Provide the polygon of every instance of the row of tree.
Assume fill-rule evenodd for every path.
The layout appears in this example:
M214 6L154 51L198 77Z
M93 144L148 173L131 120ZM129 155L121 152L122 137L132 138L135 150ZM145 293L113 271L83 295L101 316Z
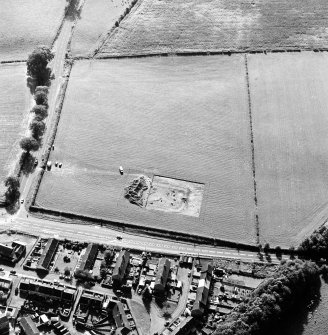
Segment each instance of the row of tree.
M302 242L298 249L298 252L303 255L306 256L313 258L313 259L328 258L328 227L325 225L320 227L320 228L316 230L308 237Z
M216 335L252 335L267 334L277 327L279 321L289 316L295 307L301 304L306 305L309 300L319 291L320 285L320 273L319 269L315 263L308 261L302 261L298 260L290 260L282 263L275 275L268 279L255 290L252 295L236 307L231 314L227 316L225 320L217 325Z
M30 111L34 113L33 119L29 126L31 132L31 136L22 138L20 142L20 147L24 150L20 163L22 167L26 161L31 161L33 166L30 154L30 152L38 150L40 145L40 140L45 130L45 124L43 120L47 117L48 102L47 99L48 87L44 85L49 83L50 74L51 72L48 66L48 62L52 60L54 56L50 49L44 46L42 46L35 49L29 56L27 62L27 74L35 83L36 87L34 97L36 104ZM5 181L6 190L5 193L5 205L8 207L15 205L20 195L20 179L16 176L9 176Z

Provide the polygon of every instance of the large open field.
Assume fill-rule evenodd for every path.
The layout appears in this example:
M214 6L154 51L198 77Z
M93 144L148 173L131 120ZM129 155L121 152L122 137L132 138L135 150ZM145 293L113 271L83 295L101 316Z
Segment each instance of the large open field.
M29 108L32 102L32 97L26 84L26 65L22 63L18 64L4 64L0 65L0 123L1 127L0 136L0 188L2 187L2 182L7 175L14 167L18 146L18 142L20 139L20 134L24 133L27 126L27 119L29 112Z
M82 11L80 20L77 23L71 43L71 50L73 55L76 56L85 55L94 51L100 37L105 37L107 32L115 25L115 22L128 6L131 0L86 0Z
M50 45L55 36L57 30L63 17L66 0L1 0L0 9L1 7L0 34L0 61L9 60L18 60L27 59L27 55L38 45Z
M305 53L288 54L253 55L249 56L250 89L251 93L255 150L257 190L261 240L276 244L285 245L298 244L304 235L312 231L328 217L328 139L327 135L328 123L328 86L327 82L328 72L328 55L324 53L303 52Z
M100 61L79 61L74 65L66 95L55 143L55 148L50 157L51 162L63 162L63 168L53 166L52 170L44 175L36 201L37 205L46 208L123 221L145 226L184 232L242 242L255 243L254 203L246 81L243 57L239 56L209 57L179 57ZM167 189L169 193L160 210L157 205L151 204L141 208L124 198L124 188L140 175L156 180L151 191L157 192L153 197L152 202L159 200L161 190ZM184 195L176 197L178 201L194 201L191 209L172 205L173 211L169 211L169 196L174 203L173 191ZM118 169L120 165L124 167L124 176L120 175ZM181 181L197 183L188 189L188 184ZM172 182L159 177L173 178Z
M283 0L244 0L209 0L205 1L187 0L155 0L141 0L136 8L108 40L98 56L142 54L168 52L200 51L235 50L302 48L312 48L327 47L328 43L328 2L324 0L291 1Z

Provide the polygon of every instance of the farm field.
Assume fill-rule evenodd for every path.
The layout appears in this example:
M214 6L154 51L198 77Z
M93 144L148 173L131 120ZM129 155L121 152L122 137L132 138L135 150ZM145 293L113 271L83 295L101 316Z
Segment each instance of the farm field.
M22 60L27 59L28 54L38 45L50 45L54 38L57 30L63 18L66 0L14 0L1 0L1 16L6 19L0 20L0 61L15 60Z
M100 37L106 36L106 32L112 28L119 17L129 5L131 1L129 0L86 0L82 10L81 17L76 26L71 43L71 49L73 56L85 55L93 52Z
M255 243L254 207L247 94L243 56L217 57L174 57L101 61L79 61L73 67L55 142L55 148L50 157L51 162L63 162L63 168L54 167L44 174L36 200L36 205L45 208L126 222L144 226L184 232L242 242ZM154 209L141 208L124 199L124 188L134 179L141 175L151 178L158 176L202 184L204 188L199 215L182 215ZM120 175L118 167L123 166L124 174Z
M328 14L328 2L324 0L293 1L279 0L262 1L256 0L223 0L219 1L211 0L201 2L194 0L178 0L174 1L164 0L159 1L147 0L141 0L134 9L109 38L99 54L100 57L116 55L151 54L155 53L196 52L229 50L279 49L294 48L314 48L327 47L328 37L327 33L328 23L326 19Z
M262 242L268 242L272 245L282 245L288 247L292 245L298 245L305 235L309 234L328 218L328 156L327 152L328 142L327 132L328 126L327 106L328 102L328 55L324 53L303 52L294 54L288 53L283 54L257 55L249 55L250 90L251 94L255 151L255 161L260 228L260 237Z
M14 64L0 64L0 126L1 124L0 138L0 193L2 193L3 181L10 171L14 170L15 159L18 152L18 143L20 139L20 135L24 134L27 126L27 120L29 113L29 106L33 103L33 99L26 84L26 65L24 63Z

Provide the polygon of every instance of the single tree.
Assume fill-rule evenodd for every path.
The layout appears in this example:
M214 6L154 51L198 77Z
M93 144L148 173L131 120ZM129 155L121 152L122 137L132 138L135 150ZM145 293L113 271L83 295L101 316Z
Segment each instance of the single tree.
M35 139L32 137L25 137L21 139L20 143L20 147L25 151L28 153L30 153L30 151L35 151L39 149L39 144L36 139Z
M28 57L27 64L27 74L32 77L37 79L39 83L40 82L43 82L45 78L49 73L48 69L47 68L48 63L53 59L54 55L48 47L44 46L40 46L35 49Z
M4 183L7 188L6 192L5 193L5 200L8 205L10 205L16 202L18 199L20 195L19 186L20 188L20 182L18 178L14 176L10 176L8 177L7 177Z
M43 105L47 106L48 102L48 98L46 93L42 91L39 91L35 93L34 98L37 105Z
M104 252L104 259L107 265L110 262L114 255L113 256L113 251L108 249Z
M33 120L30 124L29 127L32 133L32 135L35 139L39 139L43 134L45 129L45 123L42 121Z
M31 113L34 113L35 115L35 119L40 120L42 120L47 117L48 113L47 110L47 106L45 105L36 105L31 109Z
M100 275L102 279L105 279L107 275L107 269L105 268L101 268L100 271Z
M64 270L64 275L66 276L70 276L70 270L67 266Z
M263 249L265 253L268 253L270 248L270 247L269 243L267 243L265 244Z

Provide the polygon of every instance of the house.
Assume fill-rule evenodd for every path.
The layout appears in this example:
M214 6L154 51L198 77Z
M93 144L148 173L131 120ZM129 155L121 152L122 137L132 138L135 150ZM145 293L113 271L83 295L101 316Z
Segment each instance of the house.
M18 241L14 241L11 246L10 246L0 243L0 259L10 263L16 263L26 251L26 244L22 242Z
M36 296L41 296L72 303L75 299L76 294L77 290L74 286L69 285L65 285L58 283L54 283L49 281L37 279L22 278L20 282L19 288L21 292L27 294L31 297Z
M40 335L40 333L34 322L32 321L31 317L27 316L29 317L22 317L20 321L20 327L23 335Z
M48 273L52 261L56 253L59 243L58 239L52 238L48 240L46 245L38 262L37 266L37 270L40 271Z
M92 270L98 253L99 245L95 243L89 243L87 247L84 254L82 255L79 263L76 268L75 273L76 275L76 271L80 270L81 271L88 271Z
M116 262L115 266L113 270L112 278L113 282L114 285L118 285L122 283L122 279L123 280L126 273L126 271L130 261L130 254L129 252L125 250L121 250L116 260Z
M94 309L98 309L101 310L104 299L104 295L99 293L99 294L93 291L85 290L84 289L79 302L79 303L86 306L90 307Z
M10 330L9 323L9 318L5 315L0 314L0 335L9 335L9 328Z
M211 264L207 264L207 265L203 267L201 271L196 294L196 298L192 308L191 315L194 317L201 317L203 314L207 305L210 287L212 278L213 268Z
M165 290L166 285L170 270L170 261L166 258L160 258L158 265L158 269L156 274L155 281L154 290L156 294L158 293L162 294Z
M117 327L116 334L120 334L125 335L127 334L131 331L130 324L127 318L124 308L123 304L119 301L117 301L114 306L112 310L112 314L115 321L116 327Z

